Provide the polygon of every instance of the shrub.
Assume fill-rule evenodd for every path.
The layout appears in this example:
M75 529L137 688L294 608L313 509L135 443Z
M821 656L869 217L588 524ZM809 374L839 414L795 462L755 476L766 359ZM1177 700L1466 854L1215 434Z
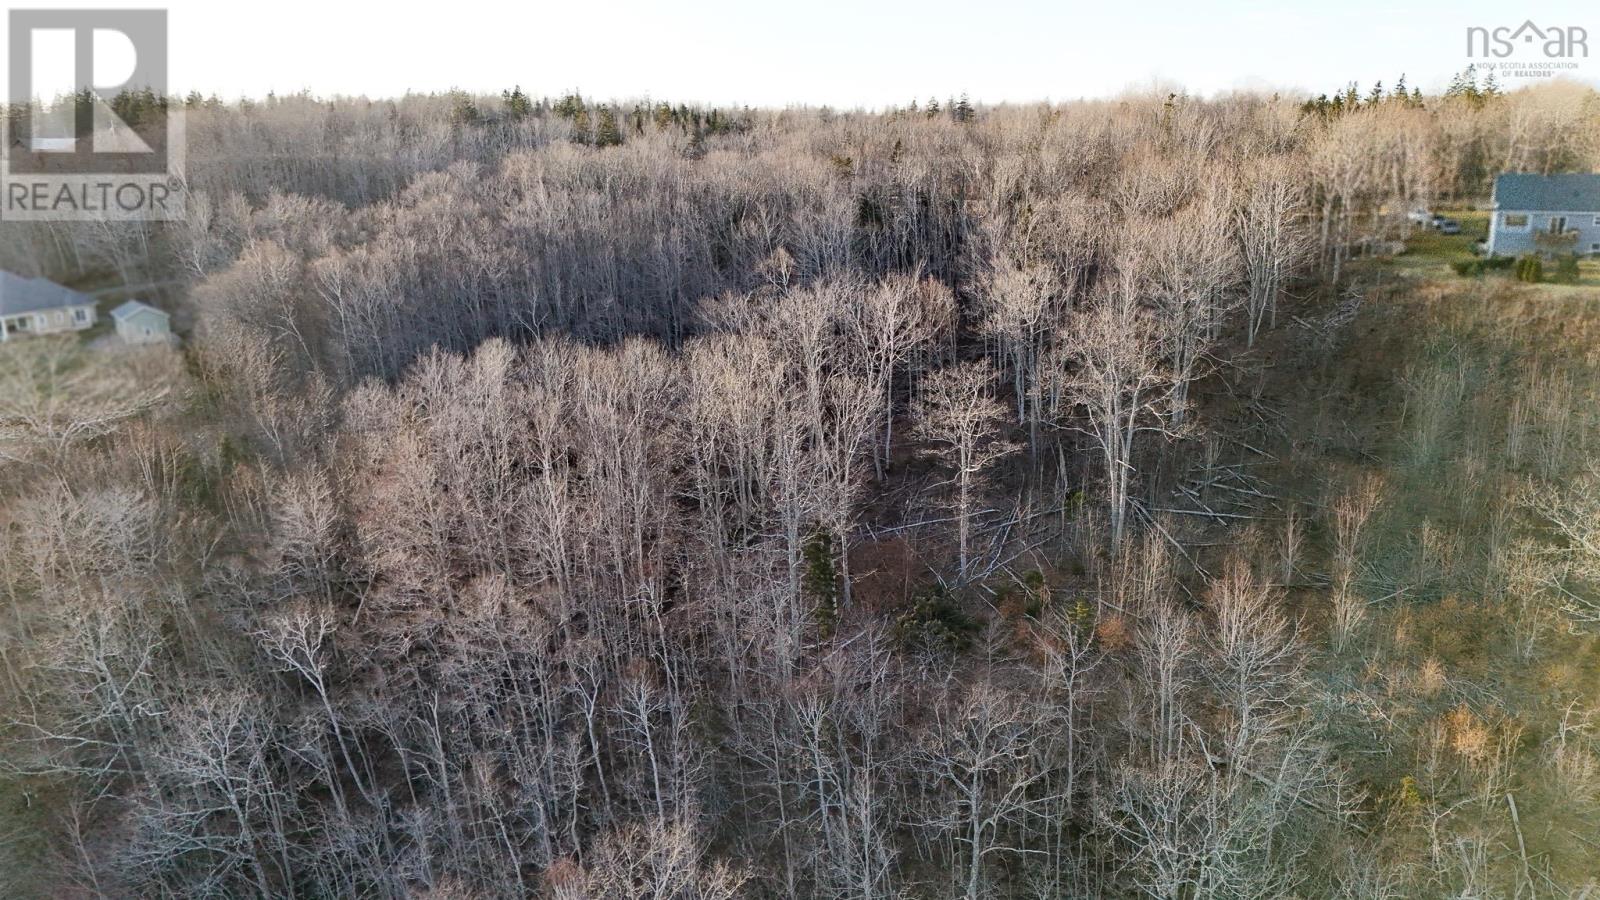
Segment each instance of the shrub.
M1409 817L1415 815L1422 809L1423 799L1414 776L1406 775L1401 779L1400 783L1390 799L1394 811L1403 816Z
M1050 603L1052 592L1042 572L1035 569L1023 573L1020 585L1002 584L995 589L995 605L1008 617L1040 618Z
M1451 264L1455 272L1463 277L1480 277L1489 272L1507 270L1519 261L1511 257L1489 257L1485 258L1458 261Z
M1025 573L1023 579L1026 589L1026 597L1024 611L1027 616L1037 619L1043 612L1051 599L1051 591L1041 571L1034 569Z
M838 618L838 571L834 553L832 535L823 529L812 534L803 547L804 570L802 587L806 595L813 599L816 604L814 615L819 626L825 635L831 635Z
M977 634L981 632L983 626L962 608L953 594L944 586L931 586L914 595L912 607L899 616L895 624L894 634L902 647L909 649L941 650L959 652L968 648Z
M1579 263L1576 254L1568 254L1557 257L1555 270L1549 280L1555 283L1568 284L1576 284L1580 277Z
M1134 640L1134 632L1126 617L1116 612L1095 622L1095 638L1101 646L1112 652L1120 651L1132 647Z
M1515 271L1517 280L1526 283L1537 283L1543 280L1543 265L1541 259L1533 254L1518 259Z

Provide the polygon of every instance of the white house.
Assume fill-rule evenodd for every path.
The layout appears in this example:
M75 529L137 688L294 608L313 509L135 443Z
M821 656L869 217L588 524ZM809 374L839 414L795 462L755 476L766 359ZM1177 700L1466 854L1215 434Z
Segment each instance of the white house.
M171 340L170 314L136 300L129 300L119 306L111 312L117 334L126 343L133 344L166 342Z
M40 278L27 278L0 271L0 342L22 336L84 330L94 326L96 319L96 306L93 298Z
M1516 256L1529 253L1600 255L1600 174L1567 174L1547 175L1508 173L1496 178L1487 250L1490 256Z

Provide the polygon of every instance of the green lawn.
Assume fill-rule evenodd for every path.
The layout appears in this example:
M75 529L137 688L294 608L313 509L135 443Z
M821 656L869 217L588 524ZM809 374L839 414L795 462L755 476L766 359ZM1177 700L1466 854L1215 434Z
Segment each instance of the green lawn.
M1424 277L1436 278L1457 277L1449 267L1454 262L1475 259L1474 245L1476 241L1486 238L1488 230L1488 212L1467 209L1451 210L1446 209L1436 211L1461 223L1461 233L1456 235L1444 235L1426 226L1415 226L1406 245L1405 253L1386 260L1386 264L1399 271Z
M1399 272L1419 277L1446 280L1462 278L1450 268L1453 263L1477 258L1474 248L1475 241L1486 239L1489 225L1489 213L1481 210L1467 209L1441 209L1436 212L1461 222L1461 234L1445 235L1425 226L1419 226L1414 229L1403 254L1382 260L1380 264ZM1574 285L1542 284L1539 289L1557 293L1590 290L1600 286L1600 260L1585 259L1580 261L1580 281ZM1496 272L1485 277L1510 278L1510 272Z

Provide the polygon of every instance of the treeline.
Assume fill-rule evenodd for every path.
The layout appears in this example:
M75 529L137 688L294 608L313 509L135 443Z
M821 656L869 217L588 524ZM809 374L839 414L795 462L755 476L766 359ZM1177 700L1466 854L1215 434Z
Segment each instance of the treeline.
M877 114L825 110L728 110L660 102L600 103L576 94L537 100L515 88L497 97L415 95L395 100L323 99L301 94L228 104L194 95L185 100L190 196L215 208L235 195L258 210L276 193L319 197L353 210L394 199L419 176L464 163L491 173L517 153L541 154L552 143L592 144L623 153L617 142L641 144L630 154L691 175L733 162L774 171L783 180L794 167L810 178L825 164L841 177L819 196L845 195L834 212L843 227L886 214L883 203L916 202L925 218L981 203L1001 204L982 213L997 215L1016 205L1009 191L1091 185L1077 193L1103 193L1107 167L1152 130L1203 129L1214 139L1260 141L1303 158L1305 184L1334 207L1356 202L1368 213L1438 200L1481 200L1498 171L1589 171L1596 166L1596 103L1592 90L1561 82L1509 93L1484 85L1469 71L1448 94L1419 101L1414 90L1382 93L1382 102L1340 95L1307 103L1243 95L1206 102L1179 95L1043 107L1004 107L977 113L959 101L948 112L935 101ZM136 248L165 241L156 228L10 223L0 266L62 278L127 265L167 268L177 252L145 253ZM1377 238L1364 226L1328 240L1362 241ZM138 109L177 102L131 96L127 102ZM591 163L614 167L623 163L601 155ZM675 165L707 158L705 166Z
M1423 102L1390 91L1375 101L1312 101L1304 109L1285 99L1237 96L1204 102L1178 95L1049 107L1000 107L981 114L957 101L949 114L935 101L874 114L828 110L727 110L654 102L596 102L576 94L536 100L518 88L491 99L462 93L424 94L388 101L313 98L303 93L232 104L187 97L187 183L204 225L213 209L231 206L260 211L278 194L316 197L353 211L396 200L418 177L461 165L492 176L518 154L540 159L556 144L598 147L609 154L563 156L605 173L627 169L627 179L669 178L689 186L740 167L743 177L803 187L803 200L858 242L884 233L901 244L900 258L958 256L958 247L932 247L964 239L974 221L1034 216L1023 200L1060 194L1101 195L1110 190L1109 172L1156 130L1162 144L1187 139L1260 141L1293 161L1327 217L1319 233L1327 260L1369 247L1400 227L1400 211L1422 202L1483 199L1498 171L1586 171L1596 167L1595 100L1592 91L1562 82L1510 93L1482 88L1472 85ZM135 282L193 276L185 251L155 224L11 223L0 251L0 267L64 279L111 270ZM708 221L723 229L771 229L751 218L774 209L769 205L718 211ZM130 97L134 108L174 102ZM598 196L619 190L619 180L595 187Z

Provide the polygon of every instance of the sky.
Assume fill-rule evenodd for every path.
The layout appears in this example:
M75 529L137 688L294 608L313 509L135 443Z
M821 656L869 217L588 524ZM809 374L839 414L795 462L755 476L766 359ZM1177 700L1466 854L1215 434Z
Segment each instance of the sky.
M1410 84L1436 91L1468 63L1466 28L1535 24L1583 27L1600 51L1600 2L1516 3L1470 1L1381 3L1374 0L1165 2L1038 0L810 2L602 0L357 4L310 0L172 0L169 9L171 87L234 98L298 92L385 97L455 88L492 94L517 84L532 95L552 95L576 88L593 98L655 98L726 105L880 107L961 95L987 103L1106 97L1133 90L1180 88L1205 96L1239 89L1322 93L1358 80L1364 93L1375 79L1390 85L1403 72ZM1600 85L1600 55L1576 59L1578 79ZM92 8L149 8L151 2L79 1ZM71 8L53 0L23 0L28 8ZM1533 79L1501 79L1513 87Z

